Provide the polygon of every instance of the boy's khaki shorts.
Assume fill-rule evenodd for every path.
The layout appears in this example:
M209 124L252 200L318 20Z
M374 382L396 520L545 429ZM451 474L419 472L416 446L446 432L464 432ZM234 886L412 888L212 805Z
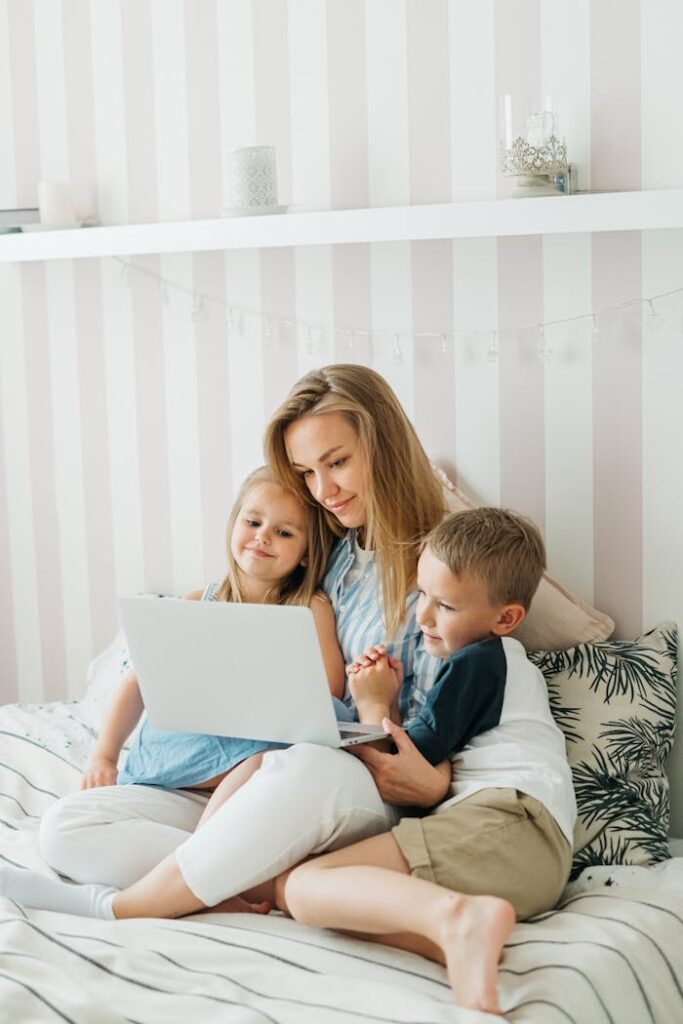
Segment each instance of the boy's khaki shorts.
M552 816L536 798L510 788L488 788L478 792L440 813L418 818L404 818L392 831L413 875L461 893L476 895L493 895L507 899L513 906L519 921L555 907L567 882L571 866L572 848Z

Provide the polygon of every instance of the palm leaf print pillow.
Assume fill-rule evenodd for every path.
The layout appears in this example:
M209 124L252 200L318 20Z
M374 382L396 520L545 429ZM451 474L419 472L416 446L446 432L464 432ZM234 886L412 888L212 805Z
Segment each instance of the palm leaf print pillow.
M572 878L588 865L605 864L649 865L668 857L669 807L669 786L664 767L673 743L676 694L677 652L677 626L673 623L664 623L634 641L610 641L581 644L567 650L530 652L528 657L540 668L547 682L551 710L565 737L578 805L578 819L575 833Z

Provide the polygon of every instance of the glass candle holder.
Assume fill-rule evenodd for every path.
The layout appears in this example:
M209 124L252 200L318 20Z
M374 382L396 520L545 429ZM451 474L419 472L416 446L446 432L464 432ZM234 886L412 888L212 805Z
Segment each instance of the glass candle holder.
M537 99L507 95L501 98L501 126L500 163L502 175L516 178L516 193L526 195L553 194L563 190L553 179L557 177L565 181L569 178L566 142L559 129L556 102L550 94Z

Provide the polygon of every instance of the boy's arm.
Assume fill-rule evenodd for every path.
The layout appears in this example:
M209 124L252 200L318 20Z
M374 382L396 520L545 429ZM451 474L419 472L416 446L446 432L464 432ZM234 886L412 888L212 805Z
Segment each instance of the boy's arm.
M343 699L345 687L345 671L344 662L337 638L334 613L331 603L325 595L315 594L310 607L314 617L328 683L332 695L340 700Z
M445 662L415 721L408 729L408 735L421 753L431 764L435 765L459 752L474 737L496 726L499 722L505 689L507 666L502 645L492 640L463 648Z

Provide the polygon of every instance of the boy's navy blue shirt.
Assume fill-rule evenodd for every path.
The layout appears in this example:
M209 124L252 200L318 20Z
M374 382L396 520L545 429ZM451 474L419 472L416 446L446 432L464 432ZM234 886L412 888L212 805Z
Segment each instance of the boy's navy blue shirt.
M500 722L508 670L506 658L501 638L491 637L466 646L454 652L444 663L438 673L433 687L427 695L425 704L407 731L410 738L424 757L434 766L459 752L476 736L497 726Z
M450 792L436 810L437 814L485 788L511 788L534 797L552 814L568 840L572 841L576 807L564 736L552 718L545 681L539 670L529 661L521 644L512 637L491 637L466 646L455 652L441 665L423 706L406 732L420 752L433 766L449 758L453 764Z

